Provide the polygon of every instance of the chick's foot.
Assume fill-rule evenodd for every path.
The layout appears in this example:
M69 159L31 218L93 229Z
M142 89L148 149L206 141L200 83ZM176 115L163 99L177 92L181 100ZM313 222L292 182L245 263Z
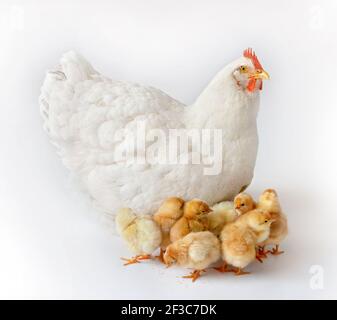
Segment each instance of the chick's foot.
M271 251L267 251L273 255L279 255L284 253L284 251L280 251L279 249L279 245L276 245Z
M123 264L125 266L137 263L139 263L143 260L146 260L151 259L151 255L138 255L129 259L125 258L122 258L120 259L126 262Z
M192 279L192 282L194 282L200 277L202 272L207 272L204 270L194 270L194 271L189 274L190 275L183 276L183 278L190 279Z
M241 269L243 268L237 268L235 272L235 276L239 276L243 275L250 274L250 272L246 272Z
M263 263L263 259L266 259L267 257L267 255L268 251L266 251L264 246L262 247L257 247L256 254L256 259L261 263Z

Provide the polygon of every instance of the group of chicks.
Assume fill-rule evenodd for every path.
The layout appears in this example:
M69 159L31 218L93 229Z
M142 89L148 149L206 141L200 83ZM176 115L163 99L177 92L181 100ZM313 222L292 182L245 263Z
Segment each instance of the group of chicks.
M280 254L279 245L288 233L287 219L282 211L276 190L267 189L260 196L257 203L248 193L240 193L231 201L220 202L212 207L202 200L196 199L185 202L182 198L174 197L166 199L154 215L137 215L129 208L120 209L116 217L117 231L125 241L130 249L136 256L130 259L122 258L126 265L137 263L143 260L151 259L153 252L160 248L160 255L156 257L169 267L174 263L186 268L192 268L193 272L183 278L191 278L194 282L210 265L222 260L222 264L214 269L220 272L233 272L237 275L248 274L243 269L256 259L261 262L270 253L274 255ZM266 245L273 245L272 250L265 250Z

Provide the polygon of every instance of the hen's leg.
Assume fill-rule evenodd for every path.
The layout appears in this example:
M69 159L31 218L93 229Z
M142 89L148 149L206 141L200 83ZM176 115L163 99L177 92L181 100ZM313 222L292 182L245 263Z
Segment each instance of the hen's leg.
M190 275L183 276L183 278L192 279L192 282L194 282L200 277L202 272L207 272L204 270L194 270L194 271L189 274Z
M269 252L273 255L279 255L284 253L284 251L280 251L279 249L279 245L275 245L275 247L270 251Z
M125 258L120 258L126 262L122 265L126 266L132 264L139 263L143 260L146 260L151 259L151 255L138 255L129 259Z

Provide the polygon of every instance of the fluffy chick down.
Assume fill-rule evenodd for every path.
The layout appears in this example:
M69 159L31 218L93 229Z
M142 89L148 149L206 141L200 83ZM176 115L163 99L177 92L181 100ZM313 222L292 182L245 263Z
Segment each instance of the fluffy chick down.
M270 231L270 226L272 222L271 215L267 212L257 209L255 209L241 216L233 222L225 225L220 235L222 252L222 257L225 262L237 268L244 268L253 261L255 260L256 254L256 246L258 243L267 239Z
M208 216L209 226L209 230L215 234L216 235L220 235L222 228L228 223L233 221L237 218L238 214L236 212L232 201L223 201L211 207L212 211L210 212Z
M224 201L217 204L212 207L210 212L208 216L209 224L209 230L215 234L220 236L221 231L225 225L229 223L234 221L237 217L250 211L254 209L256 205L252 197L249 194L241 192L234 199L234 201Z
M122 208L117 212L116 219L116 224L117 230L120 235L127 245L130 250L136 255L151 254L159 247L162 241L162 236L160 228L157 223L153 220L151 216L147 215L136 215L131 209L127 208Z
M279 200L278 196L275 190L271 189L267 189L260 195L258 204L258 208L268 211L271 215L274 221L271 225L270 234L267 240L258 245L278 245L284 240L288 233L288 227L287 218L282 209Z
M161 248L164 249L171 243L170 238L170 230L181 217L183 213L184 200L180 198L176 197L172 197L165 200L153 216L153 220L160 226L162 233L162 239Z
M176 263L180 266L187 268L191 268L197 270L202 270L206 268L220 259L221 255L220 246L220 242L218 238L212 233L208 231L203 231L201 232L193 232L178 240L168 246L164 256L164 262L169 265Z
M183 216L174 224L170 231L170 240L172 243L182 238L188 234L192 232L199 232L208 230L209 223L208 222L208 215L211 210L206 202L199 199L192 199L184 204L183 212Z

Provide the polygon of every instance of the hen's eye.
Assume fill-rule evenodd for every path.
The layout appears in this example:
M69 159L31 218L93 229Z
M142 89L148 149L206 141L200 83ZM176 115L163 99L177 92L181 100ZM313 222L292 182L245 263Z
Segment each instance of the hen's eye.
M247 67L245 66L240 66L240 72L247 72Z

